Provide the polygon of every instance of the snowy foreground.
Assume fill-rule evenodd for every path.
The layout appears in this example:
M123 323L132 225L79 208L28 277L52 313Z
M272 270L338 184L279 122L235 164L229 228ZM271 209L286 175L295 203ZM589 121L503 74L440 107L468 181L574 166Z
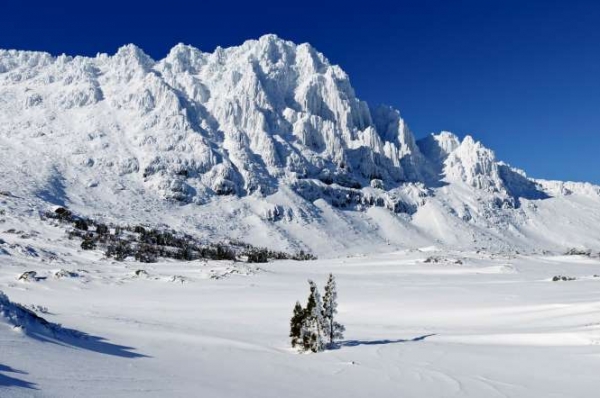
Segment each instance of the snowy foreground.
M575 256L510 256L485 253L440 251L428 248L361 257L305 262L281 261L257 266L240 263L218 262L164 262L142 266L133 262L118 263L103 259L101 253L78 251L67 246L55 250L53 260L38 249L38 257L1 256L0 289L14 302L42 310L39 316L89 336L61 341L14 329L5 318L0 317L0 397L158 396L247 397L368 397L596 397L600 382L597 372L600 361L600 277L600 259ZM298 354L289 349L288 326L295 300L305 300L308 292L307 278L313 278L321 287L330 271L337 275L341 321L348 329L339 349L317 354ZM25 270L37 270L38 281L16 281ZM76 271L78 276L55 277L58 269ZM551 281L556 274L578 278L572 281ZM134 276L138 268L146 268L148 275Z

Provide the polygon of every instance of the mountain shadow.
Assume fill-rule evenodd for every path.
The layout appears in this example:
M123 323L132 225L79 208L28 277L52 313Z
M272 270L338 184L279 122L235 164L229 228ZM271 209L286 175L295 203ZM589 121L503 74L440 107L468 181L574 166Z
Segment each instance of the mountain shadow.
M40 189L35 192L35 196L47 202L57 206L65 207L67 197L65 181L61 174L54 168L51 175L47 180L45 185Z
M546 192L541 190L537 183L520 174L504 164L498 164L498 171L506 187L509 194L516 199L539 200L551 198Z

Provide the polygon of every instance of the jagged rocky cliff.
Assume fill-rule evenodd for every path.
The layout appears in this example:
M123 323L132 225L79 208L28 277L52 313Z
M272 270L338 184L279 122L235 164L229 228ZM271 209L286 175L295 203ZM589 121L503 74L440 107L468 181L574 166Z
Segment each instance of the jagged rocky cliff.
M496 160L493 152L468 136L462 140L447 131L417 141L396 109L383 106L373 108L357 98L346 74L308 44L297 45L270 34L233 48L218 48L210 54L179 43L164 59L155 61L134 45L122 46L114 56L103 54L90 58L0 49L0 152L3 177L0 188L44 203L76 206L105 217L120 217L151 212L156 219L190 216L189 226L213 234L243 235L252 230L274 238L273 244L318 246L301 229L317 228L324 236L352 233L369 244L412 241L472 245L495 240L494 247L508 248L533 236L525 230L535 218L531 215L543 201L572 194L586 196L580 212L594 212L591 222L599 217L599 188L589 185L552 183L530 179L522 172ZM342 238L340 247L351 245L352 239ZM548 246L565 245L549 237ZM328 220L330 211L341 224ZM325 231L333 226L344 231Z

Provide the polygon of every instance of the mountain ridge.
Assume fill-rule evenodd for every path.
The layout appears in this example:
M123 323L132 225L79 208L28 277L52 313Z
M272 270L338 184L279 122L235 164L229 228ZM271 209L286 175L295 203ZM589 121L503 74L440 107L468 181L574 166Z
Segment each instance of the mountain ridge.
M121 47L115 55L99 54L95 57L53 56L47 53L0 49L0 147L4 147L4 186L25 179L30 187L19 187L19 194L57 205L91 206L109 216L123 215L114 207L117 195L140 207L166 206L161 201L210 207L225 203L243 202L241 213L250 218L257 215L284 244L306 244L297 224L325 222L322 206L330 206L337 217L343 220L356 210L369 219L369 208L387 208L398 223L419 229L426 242L451 242L417 221L430 203L445 211L443 224L460 220L466 237L474 227L499 229L498 236L529 221L528 206L539 206L542 200L580 195L598 202L600 189L590 184L550 182L528 178L525 173L497 160L494 153L468 135L462 140L447 131L417 140L398 111L388 106L371 107L357 97L346 73L307 43L297 45L269 34L236 46L207 53L185 44L175 45L163 60L154 60L133 44ZM468 206L464 193L481 198L481 202ZM294 230L278 227L286 222L294 225ZM489 223L497 216L507 225ZM378 243L389 243L382 232ZM205 228L199 221L193 228Z

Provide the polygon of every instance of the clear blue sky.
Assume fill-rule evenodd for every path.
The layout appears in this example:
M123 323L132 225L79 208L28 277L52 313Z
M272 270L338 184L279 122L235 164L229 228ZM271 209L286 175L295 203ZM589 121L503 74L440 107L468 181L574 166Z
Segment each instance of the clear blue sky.
M139 2L106 0L102 1L16 1L4 2L0 15L0 48L43 50L55 53L95 55L98 51L112 53L122 44L134 42L155 58L162 58L175 43L183 42L211 52L217 45L230 46L269 32L296 42L309 42L348 72L358 96L372 104L385 103L398 108L418 137L442 130L450 130L461 136L470 134L496 151L499 158L526 170L532 177L600 182L600 2L572 0L567 1L485 0L474 1L426 0L385 2L371 1L357 3L305 0L301 2L218 1L214 2L195 1Z

